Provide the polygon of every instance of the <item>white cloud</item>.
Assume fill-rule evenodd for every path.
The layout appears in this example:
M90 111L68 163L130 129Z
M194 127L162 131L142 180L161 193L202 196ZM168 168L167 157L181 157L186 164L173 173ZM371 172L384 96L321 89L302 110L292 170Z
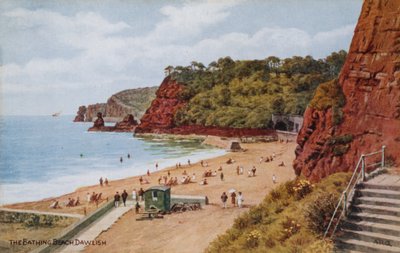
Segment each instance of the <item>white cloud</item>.
M2 94L10 94L49 93L62 90L66 94L79 89L84 93L90 93L99 86L110 94L116 91L130 87L159 84L163 75L163 67L170 65L188 65L193 59L207 64L211 61L228 55L235 59L261 59L273 55L281 57L310 54L316 57L323 57L329 52L348 47L348 42L351 37L354 26L352 25L311 35L305 31L295 28L270 27L266 26L253 33L234 32L206 37L207 29L215 28L229 17L231 8L240 2L226 2L206 1L208 2L186 2L181 6L164 6L160 11L164 18L159 22L146 35L137 36L126 22L111 22L98 14L90 12L82 12L69 16L46 10L15 9L4 14L17 30L28 30L35 33L33 50L40 52L40 56L18 64L11 61L0 67L2 74ZM63 53L56 56L46 51L48 47Z

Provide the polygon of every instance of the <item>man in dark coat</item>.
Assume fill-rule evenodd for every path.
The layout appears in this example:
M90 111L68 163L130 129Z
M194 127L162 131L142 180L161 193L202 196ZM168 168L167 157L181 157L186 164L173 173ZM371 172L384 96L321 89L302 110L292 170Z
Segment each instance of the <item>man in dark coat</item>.
M128 196L128 193L126 191L125 189L121 195L123 202L124 206L126 206L126 200Z
M225 208L226 208L226 204L228 197L224 191L222 195L221 194L222 207Z
M119 205L120 197L120 196L118 192L116 192L116 194L114 196L114 203L116 209Z

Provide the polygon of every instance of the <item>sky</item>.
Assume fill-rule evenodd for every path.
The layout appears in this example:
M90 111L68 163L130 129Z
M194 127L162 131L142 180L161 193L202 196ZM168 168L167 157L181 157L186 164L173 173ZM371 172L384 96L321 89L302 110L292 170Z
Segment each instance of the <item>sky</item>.
M287 57L311 55L315 58L324 58L332 52L343 49L347 51L361 10L362 0L290 0L172 1L150 0L146 1L122 0L1 0L0 8L0 115L49 115L60 110L64 114L75 114L79 106L106 101L111 95L125 89L159 85L164 77L164 68L169 65L189 65L191 61L202 61L205 65L221 57L230 56L233 60L250 59L263 59L269 56Z

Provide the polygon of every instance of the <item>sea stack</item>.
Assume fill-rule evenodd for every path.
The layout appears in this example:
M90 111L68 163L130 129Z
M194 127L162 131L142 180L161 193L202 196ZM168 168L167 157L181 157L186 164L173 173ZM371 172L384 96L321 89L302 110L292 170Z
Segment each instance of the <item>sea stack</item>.
M317 181L329 175L339 171L353 171L361 154L381 150L382 146L386 145L386 162L400 164L400 1L376 1L365 1L354 34L346 61L341 71L338 81L338 86L344 97L344 104L339 108L330 107L322 110L310 107L306 111L304 117L304 123L297 140L298 144L294 166L297 175L303 175L312 180Z

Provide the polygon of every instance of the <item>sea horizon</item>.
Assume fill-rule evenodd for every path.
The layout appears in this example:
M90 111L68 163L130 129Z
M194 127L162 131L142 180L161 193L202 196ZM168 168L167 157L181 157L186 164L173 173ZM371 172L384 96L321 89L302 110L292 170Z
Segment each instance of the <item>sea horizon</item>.
M58 117L44 116L33 116L1 115L0 121L0 205L32 201L56 197L73 191L80 187L97 184L100 177L115 180L145 174L148 170L155 171L155 163L159 165L158 170L172 166L179 162L186 165L188 159L194 162L219 156L224 154L225 150L203 145L199 140L188 139L172 140L157 138L146 138L134 137L132 133L88 132L87 129L93 124L89 122L73 123L73 115L62 115ZM122 156L124 162L119 162ZM131 158L126 157L129 153Z

